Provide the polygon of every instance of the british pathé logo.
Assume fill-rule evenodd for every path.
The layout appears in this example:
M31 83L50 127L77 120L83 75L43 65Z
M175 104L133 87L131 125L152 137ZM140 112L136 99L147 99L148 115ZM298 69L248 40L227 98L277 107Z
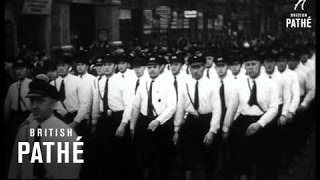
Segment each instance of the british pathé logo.
M298 1L295 5L294 10L297 10L297 8L300 4L301 6L301 10L304 10L304 5L306 1L307 0L298 0Z
M304 12L293 12L288 15L290 16L286 18L286 28L311 28L312 26L312 20L311 16ZM295 2L294 9L294 11L298 11L297 10L300 4L300 6L302 11L304 11L304 6L306 2L306 0L298 0L296 4Z

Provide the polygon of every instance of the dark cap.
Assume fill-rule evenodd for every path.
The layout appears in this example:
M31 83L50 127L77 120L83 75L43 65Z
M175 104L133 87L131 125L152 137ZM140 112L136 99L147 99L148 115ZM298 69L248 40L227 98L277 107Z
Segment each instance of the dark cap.
M237 64L242 64L243 61L240 50L234 48L234 49L229 50L227 57L230 65Z
M153 54L149 56L147 61L147 65L149 65L156 64L161 65L162 63L160 59L161 58L157 56Z
M221 64L227 64L227 59L225 55L226 50L222 49L218 49L215 56L214 62L216 65Z
M132 67L135 67L146 66L146 62L145 58L141 56L136 56L138 57L134 57L131 63Z
M90 55L88 51L80 51L77 56L76 59L76 63L81 63L89 65L90 63Z
M73 60L73 57L70 55L64 54L60 53L62 54L59 54L55 56L55 60L57 64L71 64Z
M170 65L172 63L182 63L183 64L184 63L184 59L182 55L176 54L172 54L174 55L169 56L169 61Z
M204 65L206 62L205 58L203 56L199 56L193 55L195 56L190 57L188 60L190 66L198 64Z
M27 68L28 66L28 65L25 59L21 58L19 58L15 59L15 61L13 62L13 66L12 67L14 68L23 67Z
M57 70L57 66L55 62L49 59L50 60L46 60L44 63L44 71L47 72L52 71L56 71Z
M243 49L244 62L251 61L257 61L261 62L261 57L260 50L262 49L257 49L251 46L249 47L247 47Z
M117 55L105 54L103 57L102 61L104 61L101 63L112 63L116 64L117 62Z
M58 100L58 93L55 87L50 84L46 80L38 78L35 78L34 80L30 82L29 87L29 91L26 97L30 98L31 97L50 97L50 98Z

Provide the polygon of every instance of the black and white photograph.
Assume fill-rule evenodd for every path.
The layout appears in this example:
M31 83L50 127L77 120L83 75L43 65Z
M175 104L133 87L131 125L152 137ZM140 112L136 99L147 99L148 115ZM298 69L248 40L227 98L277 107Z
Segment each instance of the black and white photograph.
M2 81L3 132L2 150L4 179L87 179L110 180L316 180L316 32L316 0L100 0L4 0L3 72Z

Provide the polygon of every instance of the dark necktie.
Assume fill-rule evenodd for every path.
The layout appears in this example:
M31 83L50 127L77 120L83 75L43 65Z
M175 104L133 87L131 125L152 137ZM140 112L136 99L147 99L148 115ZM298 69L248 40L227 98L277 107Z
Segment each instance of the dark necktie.
M22 111L21 104L21 87L22 83L20 82L18 82L18 112L21 112Z
M65 89L64 78L61 83L59 93L61 102L63 102L65 99L66 98Z
M138 88L140 83L140 79L139 78L136 82L135 91L135 95L137 91L137 87Z
M225 96L224 89L224 84L222 80L221 79L220 94L221 106L222 114L224 114L226 110Z
M258 105L257 98L257 90L255 81L253 81L253 86L251 90L251 93L250 98L248 102L248 103L250 106L254 105Z
M210 78L209 72L209 68L207 68L207 77Z
M234 79L237 79L237 76L235 76Z
M198 110L199 108L199 101L198 86L198 82L197 80L195 87L195 93L194 98L195 96L194 101L194 106L195 110Z
M270 75L269 74L269 78L272 79L272 76Z
M152 108L152 89L154 80L152 80L150 86L148 94L148 98L147 111L147 115L150 119L153 115Z
M103 106L104 112L107 112L108 108L109 110L108 101L108 84L109 78L107 78L105 86L105 88L103 100Z
M176 99L178 102L178 88L177 83L176 76L174 76L174 85L176 93Z
M43 179L45 177L46 171L46 170L43 163L38 162L40 161L35 161L33 167L33 171L34 177L38 178L39 179ZM41 142L40 139L41 141L40 135L39 137L37 133L36 133L34 138L34 142L39 142L41 146ZM37 130L41 128L40 124L39 124L36 131L37 132L39 131Z

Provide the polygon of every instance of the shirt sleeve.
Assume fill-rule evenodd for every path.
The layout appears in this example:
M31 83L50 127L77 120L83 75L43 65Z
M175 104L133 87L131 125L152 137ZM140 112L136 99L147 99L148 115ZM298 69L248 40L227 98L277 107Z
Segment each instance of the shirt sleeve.
M95 89L94 87L93 94L92 110L92 124L97 124L97 122L100 116L100 101L99 90L97 86L96 87ZM97 83L97 81L94 82Z
M185 90L184 88L181 92L183 93L179 93L178 96L179 96L178 101L177 108L174 120L174 132L178 132L180 130L181 124L182 124L184 119L183 119L184 117L185 109L184 109L186 101Z
M90 86L86 86L86 84L82 83L80 78L76 80L76 81L78 88L77 87L78 94L78 98L80 107L79 107L77 116L75 117L74 121L79 123L83 120L84 120L87 115L90 111L89 107L90 103L89 104L90 98Z
M139 116L141 107L142 99L142 91L145 89L141 88L143 86L139 86L137 90L136 96L134 98L132 105L132 116L130 120L130 130L134 130L135 128L136 123Z
M284 78L283 79L283 90L282 88L283 92L282 94L283 96L283 105L281 114L285 116L287 116L289 110L291 97L292 95L291 96L290 85L290 81L289 81Z
M131 117L132 111L132 106L134 98L134 91L132 91L132 88L127 88L123 86L122 89L122 99L124 103L124 112L122 117L122 121L120 121L127 124L129 121Z
M273 120L277 114L278 110L278 104L279 106L278 99L279 95L278 94L278 90L277 86L274 82L270 82L270 86L271 86L268 94L269 100L269 104L268 109L263 115L257 122L263 127Z
M221 109L221 103L219 93L217 88L212 88L211 98L212 106L212 116L210 124L210 132L217 133L217 132L220 127Z
M290 77L292 78L291 81L291 86L290 88L292 97L291 95L291 101L289 109L289 112L295 114L296 111L300 103L300 87L298 79L296 74L295 73Z
M315 87L314 89L312 77L309 74L305 77L307 77L305 81L305 84L306 94L301 104L301 105L306 106L308 107L313 99L314 99L315 91Z
M228 132L233 122L233 120L235 116L239 106L239 87L237 86L235 86L234 89L231 94L230 101L229 105L228 105L224 121L222 129L223 132Z

